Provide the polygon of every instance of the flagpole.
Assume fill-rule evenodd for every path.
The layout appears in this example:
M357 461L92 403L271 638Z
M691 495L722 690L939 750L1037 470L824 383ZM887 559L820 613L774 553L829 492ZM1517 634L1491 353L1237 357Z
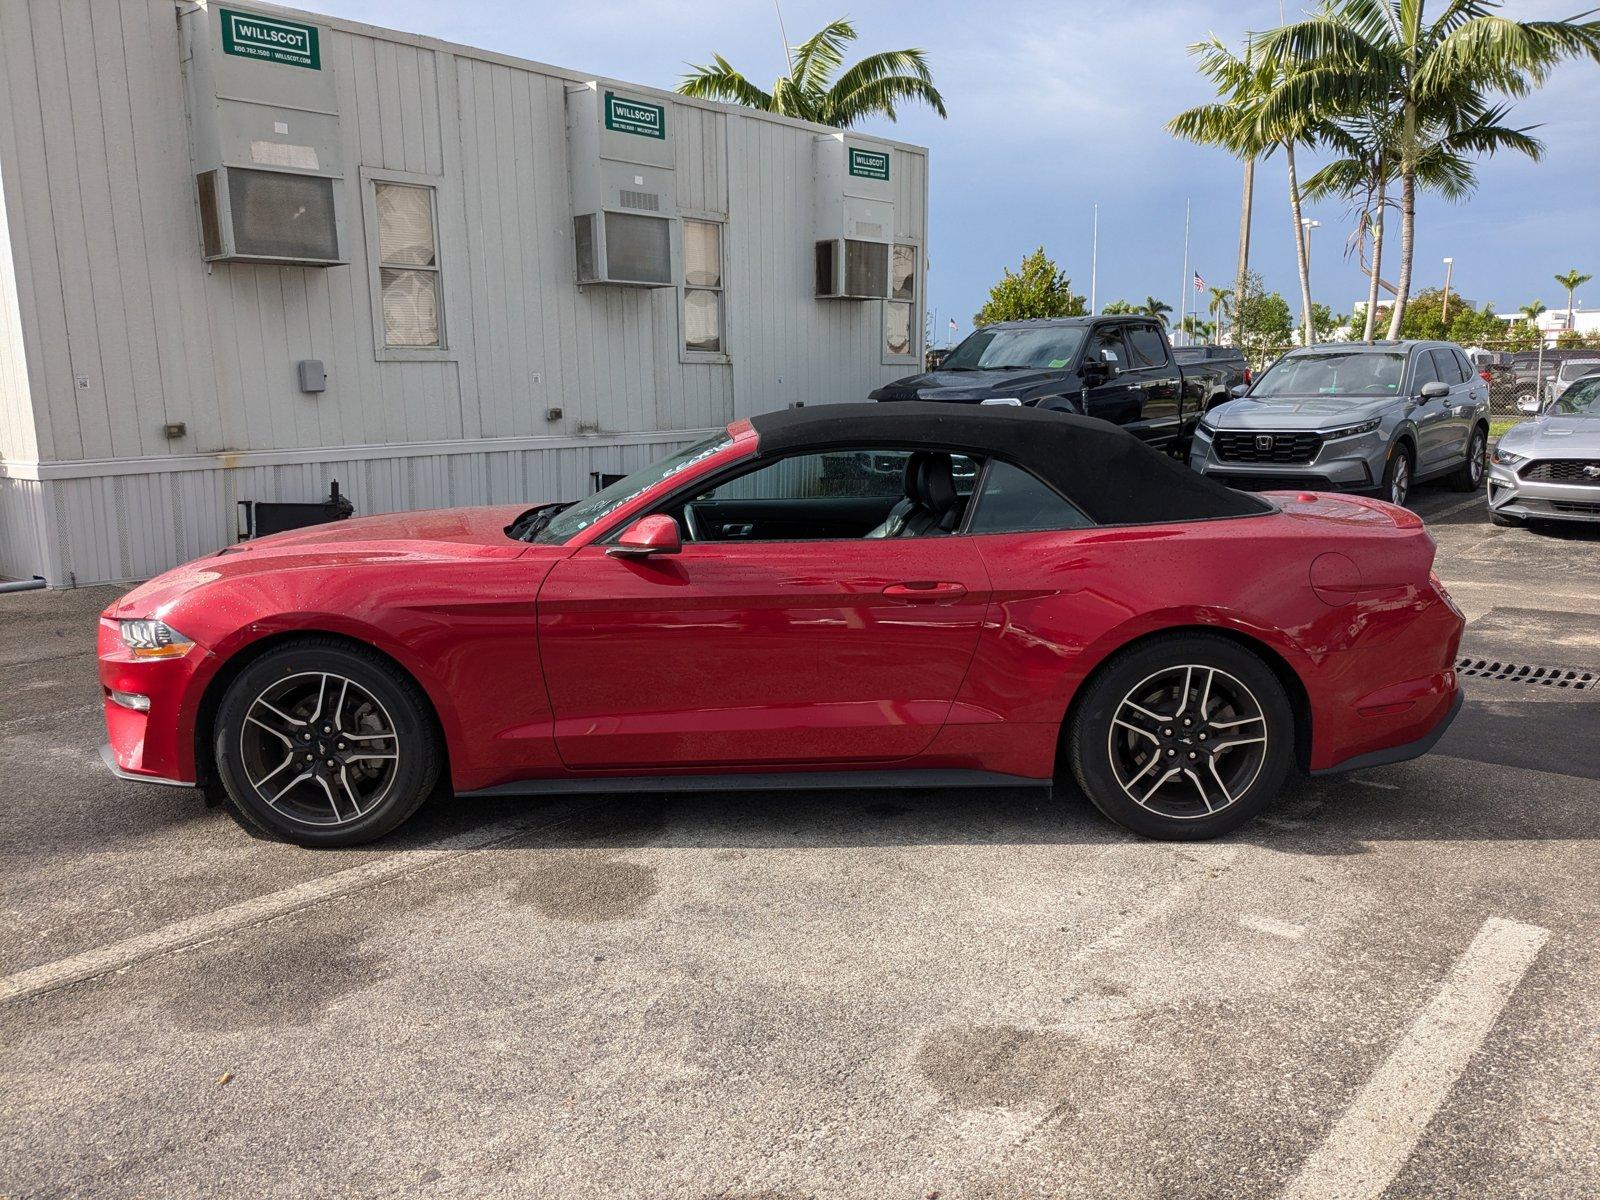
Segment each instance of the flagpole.
M1097 270L1098 248L1098 203L1093 205L1093 224L1091 270L1090 316L1097 315Z
M1183 264L1183 282L1180 298L1179 331L1181 336L1187 337L1182 333L1183 319L1185 313L1189 289L1191 285L1189 266L1190 232L1190 201L1186 197L1185 213ZM1185 341L1180 344L1189 344Z

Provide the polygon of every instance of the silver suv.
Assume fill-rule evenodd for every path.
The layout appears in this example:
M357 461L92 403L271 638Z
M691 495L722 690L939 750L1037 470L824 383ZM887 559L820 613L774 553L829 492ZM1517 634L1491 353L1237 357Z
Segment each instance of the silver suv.
M1190 449L1192 467L1233 487L1251 489L1287 488L1374 493L1394 503L1404 504L1415 481L1445 476L1460 491L1474 491L1483 480L1489 427L1489 388L1458 346L1445 342L1391 341L1371 343L1333 343L1291 350L1235 399L1217 406L1203 417Z

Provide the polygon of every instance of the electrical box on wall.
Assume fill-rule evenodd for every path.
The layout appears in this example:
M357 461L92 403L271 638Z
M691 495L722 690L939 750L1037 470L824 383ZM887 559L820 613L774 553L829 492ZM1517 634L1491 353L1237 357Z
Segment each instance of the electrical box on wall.
M214 1L208 5L185 5L179 16L193 164L197 185L203 256L209 261L239 261L293 265L332 265L346 262L342 186L344 175L338 94L332 67L323 57L324 30L303 20L266 15Z
M814 142L815 295L819 298L856 299L884 299L890 295L890 250L896 226L891 148L842 133L819 135Z
M677 215L674 146L674 107L668 100L598 81L568 86L566 93L566 123L577 283L661 288L675 284L672 262L673 226Z

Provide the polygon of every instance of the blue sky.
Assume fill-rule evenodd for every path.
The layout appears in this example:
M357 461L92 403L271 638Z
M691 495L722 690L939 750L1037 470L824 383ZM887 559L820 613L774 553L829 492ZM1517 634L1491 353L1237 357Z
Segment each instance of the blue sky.
M938 313L941 342L952 314L963 333L1000 270L1042 243L1087 295L1093 206L1100 204L1099 301L1159 296L1177 307L1182 271L1184 203L1192 203L1191 264L1212 284L1228 282L1236 255L1240 166L1222 153L1177 142L1161 126L1173 113L1210 97L1185 50L1212 31L1229 42L1279 22L1278 0L1163 0L1143 5L1090 2L783 0L783 19L794 42L841 14L852 17L864 51L917 45L926 51L950 112L948 121L918 110L872 129L931 148L930 307ZM1480 164L1478 193L1463 205L1425 199L1419 209L1416 287L1442 284L1444 256L1455 258L1453 288L1507 312L1537 297L1553 308L1565 302L1551 276L1575 266L1598 277L1577 296L1583 307L1600 307L1600 66L1586 62L1563 65L1541 92L1517 105L1512 123L1536 126L1548 149L1543 163L1510 156ZM321 11L663 88L674 86L688 62L720 52L763 86L783 70L783 46L770 0L588 0L581 4L441 4L430 0L301 0ZM1298 307L1284 165L1275 157L1258 170L1252 264ZM1343 313L1365 292L1363 277L1345 253L1351 219L1341 204L1328 202L1307 211L1322 222L1313 243L1313 296ZM1583 1L1511 0L1504 12L1523 19L1572 15Z

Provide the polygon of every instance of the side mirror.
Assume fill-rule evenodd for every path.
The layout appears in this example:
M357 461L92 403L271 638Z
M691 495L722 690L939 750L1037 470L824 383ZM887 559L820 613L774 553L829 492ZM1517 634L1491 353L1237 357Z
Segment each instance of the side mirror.
M658 554L675 554L681 551L682 545L678 524L673 518L660 514L653 514L639 518L622 533L616 544L607 548L606 555L620 557L646 557Z
M1089 377L1097 379L1103 382L1117 377L1121 370L1119 363L1097 358L1087 360L1084 366L1084 374Z
M1238 398L1247 395L1250 389L1250 384L1240 383L1232 386L1229 393L1234 397Z
M1422 386L1419 395L1424 400L1448 397L1450 393L1450 389L1448 385L1440 381L1431 381Z

